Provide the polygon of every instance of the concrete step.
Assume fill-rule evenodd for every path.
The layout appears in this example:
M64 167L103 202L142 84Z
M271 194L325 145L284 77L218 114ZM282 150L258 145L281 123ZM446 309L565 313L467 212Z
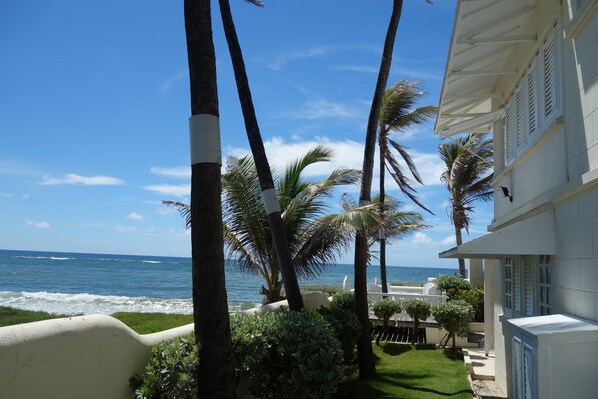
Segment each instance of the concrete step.
M494 381L484 380L473 380L473 386L475 398L480 399L507 399L507 395L502 391Z

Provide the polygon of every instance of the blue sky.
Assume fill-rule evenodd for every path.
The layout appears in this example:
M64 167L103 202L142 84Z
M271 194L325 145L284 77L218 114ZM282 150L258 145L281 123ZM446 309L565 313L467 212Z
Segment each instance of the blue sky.
M16 249L174 256L190 256L190 238L178 213L160 204L163 199L189 201L189 166L188 119L190 115L188 75L182 1L34 1L4 1L0 15L0 249ZM339 166L362 168L362 144L392 2L341 0L267 1L265 8L257 8L241 0L230 0L244 54L261 131L271 163L281 166L317 143L328 143L335 151L335 162L308 171L314 179ZM427 94L421 105L437 105L451 32L455 1L437 0L432 6L421 0L409 0L405 3L397 37L389 84L401 79L420 80ZM438 178L443 167L437 155L438 138L431 122L403 134L399 140L410 149L427 186L418 187L419 196L436 215L425 215L425 223L433 227L388 248L388 262L392 265L455 267L455 260L439 260L436 253L454 246L454 232L447 213L447 190ZM217 62L223 155L246 155L249 150L216 1L212 3ZM492 217L492 204L478 204L468 238L483 234ZM389 193L405 201L391 181L386 182ZM352 263L351 252L341 262ZM357 195L357 186L346 188Z

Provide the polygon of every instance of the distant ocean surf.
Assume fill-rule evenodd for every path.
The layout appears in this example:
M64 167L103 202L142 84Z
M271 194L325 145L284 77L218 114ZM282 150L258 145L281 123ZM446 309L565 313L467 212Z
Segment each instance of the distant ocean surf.
M118 311L192 314L191 285L191 258L46 252L0 250L0 305L30 310L40 310L52 313L71 314L110 314ZM231 312L255 306L260 303L262 297L258 294L263 281L257 276L242 274L231 261L226 268L227 289L229 306ZM427 278L445 274L454 274L458 269L414 267L388 267L388 281L426 282ZM353 283L353 265L329 265L320 276L314 279L300 281L300 285L342 285L343 277L348 275ZM368 281L372 282L379 274L379 266L368 267Z

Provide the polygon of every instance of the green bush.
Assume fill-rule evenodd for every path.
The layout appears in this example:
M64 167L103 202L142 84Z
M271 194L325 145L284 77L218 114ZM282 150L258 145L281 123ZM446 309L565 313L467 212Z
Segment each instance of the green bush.
M332 296L331 308L339 308L351 312L355 312L355 297L354 292L341 292Z
M446 292L450 300L455 299L460 293L462 291L471 289L470 283L466 280L459 276L445 275L440 275L436 280L436 284L438 288L442 291Z
M339 341L334 338L330 325L317 313L283 311L247 316L238 314L231 318L231 324L234 352L241 375L248 380L250 393L259 398L329 398L336 390L337 385L342 381L345 370Z
M303 285L305 286L300 286L300 290L302 293L317 292L321 292L327 295L332 296L341 292L342 292L343 288L340 286L315 285Z
M470 321L472 320L473 314L473 307L466 302L459 300L455 300L445 303L432 306L432 314L439 326L445 329L448 333L447 341L452 338L453 350L455 347L455 336L467 336Z
M405 303L405 310L414 321L414 326L413 343L416 343L417 332L419 328L420 321L425 320L429 318L431 314L431 305L424 301L416 299L412 299Z
M401 307L400 303L389 298L384 298L374 303L373 308L374 313L376 317L383 320L383 325L385 329L388 328L389 319L396 314L401 312Z
M473 317L473 321L478 322L484 322L484 288L480 285L473 289L465 291L461 291L455 298L456 299L462 300L468 303L472 306L474 314Z
M130 382L135 391L135 399L164 399L197 398L197 391L196 374L199 363L198 356L198 349L192 333L191 335L164 342L153 348L151 358L142 375L131 378Z
M349 363L353 360L355 352L355 346L362 331L359 321L354 313L340 308L325 308L321 307L318 311L331 326L334 332L334 335L341 345L343 352L345 363Z

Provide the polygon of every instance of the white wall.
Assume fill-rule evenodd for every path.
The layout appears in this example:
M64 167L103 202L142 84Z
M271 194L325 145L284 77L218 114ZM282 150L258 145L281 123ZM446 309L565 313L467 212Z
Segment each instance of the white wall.
M31 399L35 398L54 399L129 399L134 396L128 381L135 373L141 373L150 357L151 347L164 341L193 332L193 324L180 327L155 334L139 335L121 322L109 316L101 315L90 315L30 323L0 328L0 399ZM304 295L304 306L308 310L330 305L325 295L316 292ZM267 311L277 310L286 305L286 300L275 304L268 305ZM257 308L255 312L262 312L266 309Z

